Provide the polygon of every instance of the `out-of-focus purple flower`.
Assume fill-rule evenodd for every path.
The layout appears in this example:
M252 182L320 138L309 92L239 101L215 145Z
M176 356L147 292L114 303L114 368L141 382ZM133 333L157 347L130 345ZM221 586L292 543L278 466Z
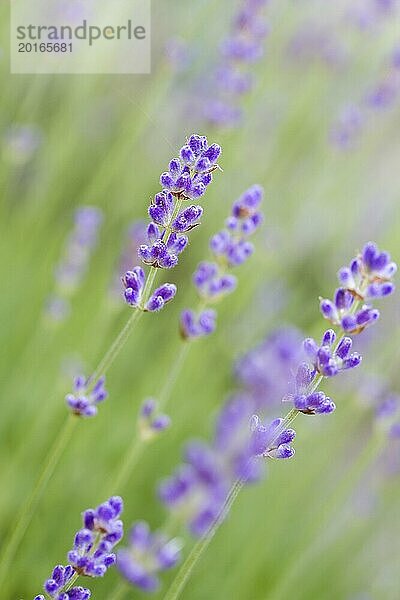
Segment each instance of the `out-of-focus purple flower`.
M133 526L129 534L129 547L119 550L117 554L117 566L123 576L132 584L138 587L145 592L155 592L160 586L159 574L164 571L173 567L181 560L181 543L176 539L169 539L163 533L159 532L152 533L146 522L137 522Z
M299 62L303 65L318 62L330 67L340 67L345 63L347 56L346 50L341 41L335 34L331 26L326 28L318 23L309 22L302 25L294 34L289 42L287 50L288 55L292 61Z
M353 147L360 135L362 131L365 119L361 108L355 105L348 105L341 110L331 130L330 137L333 144L342 149L348 149Z
M106 573L107 569L115 563L116 559L115 554L111 552L114 547L121 539L123 535L123 526L122 522L119 518L123 509L123 504L122 499L118 496L114 496L94 509L88 509L83 514L83 529L79 530L75 536L73 549L68 554L68 560L78 574L93 577L102 577Z
M87 271L91 256L98 242L99 230L103 220L103 213L99 208L92 206L83 206L75 210L74 217L74 227L69 235L61 258L55 270L55 276L56 290L47 303L45 310L46 316L56 322L60 322L66 318L70 312L68 297L77 291Z
M74 228L69 237L67 243L63 258L56 269L56 280L59 287L70 291L74 291L81 281L86 272L91 254L97 244L99 229L103 221L103 213L99 208L92 206L79 207L75 212L74 221Z
M180 72L186 71L190 65L193 57L191 51L189 44L185 40L178 38L174 37L167 40L165 47L165 56L169 64L175 71Z
M237 378L246 391L254 400L254 411L264 411L272 407L280 406L282 397L288 393L293 372L297 369L298 365L302 359L302 335L300 331L294 328L286 327L274 331L260 344L248 352L236 362L235 371Z
M42 143L43 135L41 131L37 126L31 125L12 125L3 134L1 142L3 157L10 163L17 166L22 166L31 161L35 153Z
M158 436L170 426L171 422L169 415L158 413L158 405L156 400L152 398L148 398L142 404L139 415L138 424L139 432L142 440L147 441L151 440Z
M400 396L393 392L388 392L384 398L379 403L376 409L376 416L378 424L387 431L390 438L400 438Z
M68 394L65 399L73 414L84 417L91 417L96 415L98 410L97 406L107 398L108 394L105 388L105 376L102 377L92 385L84 376L75 377L74 384L74 390L72 394Z
M214 437L210 445L196 440L187 445L184 457L184 462L169 479L164 480L159 487L159 495L166 507L184 521L193 535L201 536L221 513L228 491L239 477L246 483L258 481L264 473L265 458L290 458L294 453L291 444L295 436L294 431L281 427L284 420L278 419L265 426L254 414L254 403L250 396L238 394L227 401L217 417Z
M215 71L212 83L212 92L203 104L204 117L213 125L229 128L237 126L241 122L242 111L238 105L238 100L245 94L249 93L254 85L254 79L248 69L251 64L261 59L264 53L264 40L268 30L263 21L262 10L267 1L256 2L252 0L242 0L240 7L234 18L229 36L221 43L220 54L220 62Z
M237 278L230 274L223 273L215 263L207 262L204 261L199 264L193 276L193 281L201 297L208 302L213 302L218 300L222 297L233 292L237 285Z
M203 310L197 317L192 310L187 309L181 312L180 328L181 336L185 339L193 339L209 335L215 331L216 327L216 319L217 315L216 311L209 309Z
M75 571L72 566L68 565L68 566L57 565L53 570L51 577L45 581L43 588L47 596L41 595L35 596L34 600L46 600L47 597L56 600L88 600L91 596L90 590L79 586L78 587L74 587L65 592L65 588L68 584L75 573Z

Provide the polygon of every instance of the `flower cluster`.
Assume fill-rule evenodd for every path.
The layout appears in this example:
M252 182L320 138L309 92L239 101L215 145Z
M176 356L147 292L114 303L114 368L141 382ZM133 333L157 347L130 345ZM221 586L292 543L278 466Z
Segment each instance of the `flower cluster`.
M134 585L147 592L155 592L159 587L160 583L158 574L175 566L180 560L180 553L181 545L177 539L169 539L161 532L152 533L146 522L137 522L133 526L129 534L129 547L119 550L117 556L117 567L125 578Z
M44 590L47 596L39 595L33 600L44 600L48 598L55 600L88 600L91 596L90 590L82 587L73 585L78 576L103 577L108 568L116 562L116 556L111 551L123 536L123 524L119 518L123 509L123 503L120 497L114 496L94 509L89 509L83 512L83 528L78 531L75 536L73 549L68 553L68 566L59 565L54 568L51 577L44 582Z
M145 242L138 246L138 257L147 265L157 269L172 269L178 264L178 258L188 245L188 232L199 225L203 210L201 206L192 204L181 210L183 202L190 200L196 200L204 195L213 178L212 174L218 167L217 162L222 151L218 144L209 144L205 136L191 135L180 151L180 156L170 161L168 170L161 175L160 180L163 190L156 194L148 210L151 221L147 229ZM159 288L148 298L150 291L146 289L144 271L139 267L135 267L132 271L127 271L122 280L125 289L124 294L126 302L131 306L141 310L153 312L160 310L174 297L177 288L172 284L165 284Z
M125 299L128 304L134 307L139 307L142 303L142 298L146 282L144 270L139 265L131 271L126 272L126 273L122 279L125 287ZM177 289L174 284L166 283L152 292L150 297L143 307L143 310L150 312L156 312L164 308L165 304L172 300L176 293Z
M107 398L108 394L104 387L105 383L105 376L101 377L98 381L91 385L89 380L82 376L74 378L74 392L67 395L65 399L73 414L84 417L91 417L96 415L98 410L96 406Z
M115 496L100 505L95 509L88 509L83 514L83 523L84 527L77 532L75 536L73 549L68 554L68 559L77 574L92 577L102 577L106 573L107 569L115 563L116 559L115 554L111 552L114 546L119 542L123 535L123 526L122 522L119 518L123 508L123 503L120 497Z
M342 108L337 118L332 127L330 136L333 144L342 149L354 148L356 142L361 135L367 123L375 117L392 108L400 101L400 48L396 47L389 61L385 65L383 74L372 88L366 92L360 102L350 104Z
M69 314L69 302L68 297L76 291L85 276L91 256L98 242L99 230L103 220L103 213L99 208L92 206L82 206L75 211L74 220L74 227L67 240L63 255L55 271L55 279L56 287L55 291L48 300L46 306L46 315L54 321L62 321Z
M91 593L89 589L80 586L74 587L67 591L63 591L75 574L75 571L72 566L68 565L68 566L57 565L53 570L51 577L45 581L43 588L47 596L54 600L87 600L91 597ZM40 594L40 595L35 596L34 600L46 600L44 595Z
M305 338L303 345L304 349L316 372L326 377L331 377L336 375L341 371L357 367L361 362L361 356L357 353L350 353L353 343L351 338L343 336L335 348L336 334L331 328L324 333L320 347L313 338Z
M337 274L341 287L336 290L334 300L320 299L320 307L322 315L341 330L341 337L337 342L335 333L331 328L324 333L321 345L311 338L305 339L303 345L306 361L302 362L297 369L290 393L285 396L283 400L293 403L294 408L305 414L326 414L335 411L335 404L324 392L317 389L323 378L335 376L343 371L355 368L361 363L361 355L351 352L353 341L347 334L354 335L360 333L379 318L379 311L370 304L372 300L387 296L394 291L393 277L397 269L388 252L381 252L375 243L367 242L361 253L352 260L349 266L341 268Z
M252 185L233 205L231 214L226 221L226 228L213 236L210 241L210 247L214 257L214 262L200 262L193 276L193 281L203 303L214 303L235 290L237 283L236 277L227 271L245 262L253 253L254 247L248 238L256 231L263 221L263 216L259 208L263 198L263 188L258 185ZM184 310L181 316L180 326L181 334L184 339L191 339L209 335L216 329L216 314L214 310L205 309L198 316L191 310Z
M287 459L295 454L290 444L295 436L294 431L283 427L283 419L278 419L269 424L264 424L253 414L254 404L248 397L239 394L230 399L221 410L217 420L214 437L211 444L200 442L191 442L186 447L184 464L178 468L174 475L161 483L159 490L160 498L169 510L185 521L192 534L200 537L220 514L228 492L235 481L240 478L247 482L257 481L263 474L265 458Z
M222 127L234 127L239 123L242 117L242 110L238 104L242 96L250 92L254 85L254 78L248 67L262 58L264 51L264 39L267 33L267 28L262 19L262 10L268 0L242 0L241 6L234 19L230 35L221 45L221 62L215 73L215 79L212 99L206 102L205 111L205 118L214 125Z
M379 318L379 311L371 306L371 302L375 299L390 295L394 290L392 279L397 269L396 265L391 259L387 252L380 252L375 243L369 242L364 247L362 252L351 262L349 267L345 267L339 270L338 277L341 287L336 290L333 302L326 299L321 299L320 306L323 316L330 321L333 325L341 327L345 332L353 334L359 333L372 324ZM361 309L357 306L362 303Z
M138 425L140 436L144 441L148 441L156 437L170 426L171 421L168 415L158 413L157 409L158 407L156 400L152 398L148 398L143 403L140 410L138 422Z

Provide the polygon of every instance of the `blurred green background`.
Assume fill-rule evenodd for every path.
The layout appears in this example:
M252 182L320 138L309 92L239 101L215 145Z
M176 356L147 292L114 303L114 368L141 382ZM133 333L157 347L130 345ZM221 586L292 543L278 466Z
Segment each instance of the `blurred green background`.
M219 307L218 333L194 344L169 406L173 427L144 453L125 493L124 523L144 518L157 528L166 516L155 494L156 481L170 474L181 459L181 447L188 437L208 437L217 411L236 384L232 375L234 360L280 325L290 323L318 337L324 326L318 310L318 295L331 296L337 268L346 263L366 240L373 239L400 259L400 112L398 106L371 117L357 146L351 151L338 150L329 143L329 131L340 108L349 101L358 102L379 77L399 34L399 13L361 32L346 17L350 1L329 6L320 0L270 2L265 13L271 28L265 58L255 66L257 86L245 101L245 122L231 132L208 128L194 108L201 102L198 83L216 64L219 42L227 34L236 3L231 0L179 2L171 0L153 4L153 67L151 76L10 76L8 60L8 3L1 3L0 188L1 310L0 369L2 385L0 531L3 542L21 505L34 484L48 450L65 418L64 396L71 388L70 366L78 362L90 374L131 312L123 302L111 301L109 291L124 244L126 226L145 216L149 200L159 189L158 177L191 132L204 133L223 146L222 169L204 199L205 215L177 269L167 275L179 285L176 300L161 314L144 316L106 378L110 396L95 419L80 422L39 507L8 576L8 588L0 594L2 599L28 599L39 593L54 564L64 561L83 509L105 500L108 480L134 434L137 408L144 397L157 394L179 351L178 320L181 309L196 304L190 277L198 260L208 256L208 237L220 228L232 202L253 182L264 185L266 221L256 238L257 252L238 272L240 288ZM296 458L283 464L272 462L266 482L244 491L195 572L182 597L192 599L331 599L399 598L400 536L400 473L380 481L375 494L370 490L373 468L333 510L330 500L371 435L373 414L361 406L355 382L374 372L388 378L390 387L399 390L398 359L399 304L396 295L384 302L382 319L367 339L361 377L328 386L339 408L330 418L297 419ZM73 297L71 315L57 327L44 318L44 304L54 289L54 271L72 224L74 209L80 205L98 205L105 213L100 241L81 286ZM295 33L313 21L328 29L346 49L346 59L338 65L289 55L287 46ZM182 38L194 55L187 69L178 69L165 57L165 44L173 37ZM120 577L115 570L90 586L96 599L110 599ZM28 128L36 141L27 149L14 141L19 128ZM311 544L317 551L297 573L296 566ZM165 586L174 576L173 571L164 577ZM134 589L126 597L142 597Z

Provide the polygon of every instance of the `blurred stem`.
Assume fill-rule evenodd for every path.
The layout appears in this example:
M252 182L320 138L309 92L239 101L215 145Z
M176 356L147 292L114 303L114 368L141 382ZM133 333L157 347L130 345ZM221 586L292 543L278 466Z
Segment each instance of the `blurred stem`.
M197 563L209 545L220 526L228 513L241 490L244 484L244 480L238 479L233 485L220 512L215 520L203 536L193 547L191 551L181 567L166 594L163 600L175 600L180 597Z
M169 374L165 381L163 386L160 391L158 399L159 401L159 408L165 409L165 408L169 401L172 392L183 367L189 352L191 346L190 342L186 341L181 344L181 347L173 365L172 369L169 370Z
M43 470L34 488L24 504L18 516L17 521L8 541L5 545L0 562L0 589L4 590L4 579L7 573L9 565L13 560L21 542L31 522L38 504L68 443L77 422L77 417L69 414L62 430L56 439L47 456Z
M269 596L275 600L284 599L290 597L290 591L296 581L296 578L309 569L311 564L313 566L318 555L323 552L326 542L326 537L321 537L321 531L326 531L329 523L334 523L335 514L346 500L355 486L359 481L372 461L384 444L385 436L381 434L377 434L372 436L357 458L352 464L336 487L334 493L330 496L328 504L324 504L320 513L316 515L317 519L313 519L314 529L317 533L308 546L302 548L301 554L296 553L294 559L285 571L284 576L278 583L276 588L269 593Z
M104 375L110 367L117 356L127 341L135 323L139 320L142 315L142 311L136 309L133 313L104 356L91 376L89 381L94 385L100 376Z
M145 446L145 441L138 435L133 440L127 451L124 455L116 475L112 481L109 489L111 494L117 494L116 490L122 490L126 485L130 475L138 460Z

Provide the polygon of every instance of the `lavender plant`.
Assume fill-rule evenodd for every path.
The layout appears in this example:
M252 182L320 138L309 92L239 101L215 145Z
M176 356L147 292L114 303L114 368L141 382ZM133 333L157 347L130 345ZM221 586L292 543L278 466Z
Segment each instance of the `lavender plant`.
M362 134L366 126L372 121L374 117L378 117L392 109L398 103L400 96L400 49L396 46L389 59L385 61L383 68L383 72L376 83L367 90L362 99L358 102L346 105L341 110L331 129L330 137L333 144L342 149L349 149L354 148L358 140Z
M242 110L239 103L244 94L248 94L254 85L254 78L248 67L261 59L263 55L264 39L268 31L262 16L262 11L268 0L241 0L240 8L235 15L229 37L222 43L220 51L220 63L215 73L212 98L206 101L204 111L205 117L212 125L220 127L233 127L238 125L242 118Z
M380 312L369 304L362 304L387 296L395 290L392 280L397 268L387 252L381 252L375 244L370 242L365 245L362 252L354 258L349 267L345 267L339 271L338 278L343 287L337 289L335 298L347 297L345 303L320 299L322 315L340 329L341 335L337 343L334 330L329 330L324 334L321 346L309 337L304 341L303 346L307 359L300 364L295 374L292 392L282 399L293 404L293 408L285 417L274 422L268 427L262 426L257 415L251 417L249 438L248 412L242 412L243 399L239 398L228 413L233 415L233 420L222 420L222 431L226 431L228 440L223 438L222 446L224 450L229 447L229 440L233 430L232 423L239 424L240 451L235 450L230 464L234 466L232 474L236 479L228 491L226 487L220 492L223 499L218 496L220 479L215 473L216 464L208 452L201 448L189 449L189 465L200 475L202 496L198 491L193 497L197 502L199 497L207 499L202 511L190 513L187 521L192 532L201 536L184 563L166 595L167 600L174 600L180 596L196 563L207 547L241 489L245 483L259 479L260 473L260 459L265 457L288 458L294 454L290 445L296 434L288 427L300 413L308 415L329 414L336 408L333 401L318 389L324 379L360 365L361 357L357 354L350 354L352 339L345 334L357 335L377 320ZM191 485L191 471L180 470L176 476L162 485L160 493L165 502L173 504ZM193 503L185 502L184 506L192 507ZM204 493L204 489L211 490L211 494ZM216 489L213 482L218 482Z
M79 287L87 271L92 253L97 245L99 230L103 220L103 213L99 208L92 206L83 206L76 209L74 217L74 227L68 238L62 257L55 270L55 290L48 300L45 309L46 316L55 322L63 321L68 315L70 311L69 298Z
M223 298L234 291L237 285L237 278L229 272L234 268L244 263L254 252L254 247L249 238L263 222L263 214L259 209L264 193L262 187L258 185L253 185L233 204L231 214L226 221L226 228L213 236L210 241L210 248L214 257L214 262L200 262L193 276L193 282L200 297L200 303L201 309L198 314L188 308L182 312L180 326L181 334L184 339L192 339L210 335L216 328L216 314L214 310L204 307L218 302Z
M193 280L200 297L200 302L197 312L187 308L182 312L180 322L180 331L183 341L188 342L210 335L216 329L216 311L206 306L217 303L236 289L237 279L230 271L245 262L253 253L254 247L249 238L256 231L263 221L263 215L259 209L263 196L263 189L258 185L252 185L233 205L231 214L226 221L226 228L213 236L210 241L210 247L213 253L215 262L200 262L193 276ZM139 438L134 438L124 457L112 483L112 489L119 489L124 486L146 442L154 439L168 427L170 423L168 415L155 415L156 407L164 409L188 354L190 343L184 343L177 358L174 354L174 362L170 369L168 377L158 397L158 404L153 398L144 402L139 415ZM191 216L184 215L180 220L181 226L186 230L196 223L198 213L191 211Z
M112 551L114 547L121 539L123 535L123 524L120 518L123 508L123 502L120 497L115 496L110 498L95 509L89 509L83 512L83 527L75 535L73 547L68 553L68 566L58 565L53 569L51 577L45 581L44 586L45 595L41 594L36 596L34 600L87 600L92 596L89 589L74 585L79 576L92 577L103 577L107 571L116 561L116 556Z
M66 395L66 402L72 414L67 420L49 452L44 468L35 486L22 508L8 542L4 545L0 575L0 585L29 525L36 507L46 487L71 436L78 417L90 417L97 414L97 405L105 399L107 394L104 388L104 376L127 340L138 317L145 312L158 312L176 295L176 286L166 282L153 291L153 286L158 270L173 268L178 262L178 256L188 244L188 238L185 234L199 224L199 220L203 211L201 207L192 205L181 211L184 202L202 197L213 180L213 173L218 167L217 161L221 153L221 147L217 144L209 144L206 137L194 134L180 150L180 157L172 160L169 165L169 170L161 175L160 181L164 188L162 192L156 195L148 210L151 220L147 230L147 243L139 247L138 254L144 263L150 266L148 278L140 265L127 272L123 278L125 301L135 310L96 368L89 378L79 377L74 381L74 393ZM90 214L85 211L73 236L74 241L83 242L86 248L87 239L93 240L96 228Z

